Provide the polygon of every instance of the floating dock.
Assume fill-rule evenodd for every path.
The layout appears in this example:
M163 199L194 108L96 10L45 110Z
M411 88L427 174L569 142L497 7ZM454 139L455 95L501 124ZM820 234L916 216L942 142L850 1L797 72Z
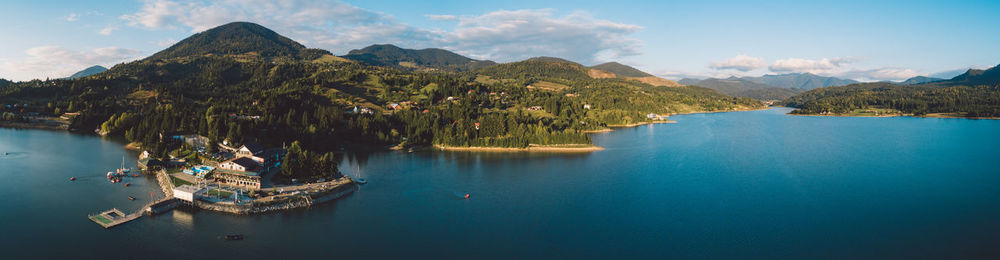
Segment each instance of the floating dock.
M88 215L89 219L107 229L140 218L145 213L152 215L153 214L159 214L173 209L180 204L175 198L165 198L147 204L138 211L131 214L127 214L116 208L111 209L94 215Z
M110 228L130 221L138 218L143 215L139 212L131 214L126 214L116 208L114 208L95 215L89 215L88 218L98 224L105 228Z

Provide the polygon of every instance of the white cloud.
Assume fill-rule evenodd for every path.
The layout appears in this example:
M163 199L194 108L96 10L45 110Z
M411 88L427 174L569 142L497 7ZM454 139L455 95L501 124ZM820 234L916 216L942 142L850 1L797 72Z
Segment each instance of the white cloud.
M597 19L583 12L576 12L558 18L552 10L531 10L497 11L475 16L450 17L446 15L427 15L428 18L458 21L455 31L429 30L406 25L387 15L366 10L336 0L292 0L288 1L266 0L226 0L215 2L168 0L148 0L138 12L121 16L129 25L151 29L178 29L196 32L234 21L248 21L258 23L309 46L327 49L337 53L378 43L389 43L411 48L442 47L473 57L507 61L536 56L557 56L586 63L638 54L639 41L627 35L642 29L638 26Z
M111 26L108 26L98 31L97 33L101 35L108 36L112 34L114 30L116 30L119 28Z
M74 13L72 13L65 17L64 16L64 20L70 22L74 22L78 20L80 16L81 15Z
M795 58L784 59L775 61L769 68L771 71L780 73L805 72L817 74L832 73L837 72L842 70L844 65L857 61L860 59L849 57L844 58L825 58L818 60Z
M18 81L39 78L59 78L68 76L87 67L95 65L102 65L106 66L137 58L140 52L136 50L114 47L97 48L92 50L82 51L68 49L57 46L40 46L26 50L27 57L19 59L9 59L0 64L0 70L6 73L3 77Z
M612 22L595 18L585 12L575 12L557 18L551 9L534 10L496 11L477 16L461 17L454 32L446 32L444 46L470 56L495 59L503 61L516 60L537 56L555 56L585 63L594 63L627 56L638 55L641 42L628 36L642 28L639 26Z
M837 77L849 78L861 81L886 81L884 80L898 81L921 75L921 74L912 69L888 67L890 68L883 68L863 70L852 70L836 74Z
M168 39L160 41L155 42L156 45L162 47L168 47L176 43L177 41L172 38L168 38Z
M725 60L721 62L715 62L710 65L710 68L721 70L731 69L745 72L761 68L767 66L766 62L760 58L759 58L741 54Z
M458 17L454 15L442 15L432 14L428 14L424 16L431 20L444 21L456 20Z

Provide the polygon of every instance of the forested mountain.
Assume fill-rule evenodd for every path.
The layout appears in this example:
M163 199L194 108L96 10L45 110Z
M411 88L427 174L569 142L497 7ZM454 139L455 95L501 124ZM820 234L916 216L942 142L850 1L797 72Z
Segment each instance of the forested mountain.
M821 87L838 86L856 83L854 80L820 76L809 73L790 73L792 74L770 75L766 75L759 77L731 77L724 79L710 78L701 80L695 79L682 79L679 83L687 85L697 85L717 90L725 94L736 96L747 97L763 100L778 100L788 98L795 94L808 90Z
M970 69L966 72L949 80L940 82L943 85L995 85L1000 84L1000 65L984 70Z
M75 73L68 77L66 78L69 79L73 79L85 77L106 71L107 71L107 68L103 67L104 66L95 65Z
M653 75L647 73L629 66L615 62L609 62L593 66L591 68L613 73L620 77L648 77Z
M210 55L246 55L241 58L273 58L282 57L308 59L314 59L329 52L322 50L310 49L265 27L250 22L234 22L198 33L183 40L162 51L156 53L145 60L165 60L175 58Z
M412 69L429 68L453 71L466 71L480 68L496 64L495 62L486 60L475 60L446 50L433 48L417 50L400 48L390 44L384 44L380 45L372 45L359 50L352 50L342 58L364 62L370 65L379 66L386 66L404 69Z
M21 82L0 89L0 104L22 103L29 105L12 108L0 107L4 120L20 120L35 113L45 116L57 116L67 112L79 112L70 125L73 130L123 136L160 158L180 146L160 136L175 133L201 134L215 143L227 140L231 143L254 141L273 146L298 142L295 158L325 166L329 153L347 144L422 146L434 145L457 146L525 147L533 145L591 144L587 131L604 129L611 125L645 122L649 113L661 114L763 108L761 103L745 98L734 98L700 87L659 87L628 79L591 77L591 69L575 63L552 59L536 59L495 65L464 72L405 70L356 62L327 62L332 55L303 55L308 49L256 24L233 23L199 33L149 58L115 66L98 77ZM246 44L226 37L246 39ZM293 171L297 174L313 174L306 171Z
M921 76L917 76L908 79L902 82L900 82L900 84L905 85L912 85L928 83L938 81L942 81L945 79L936 78Z
M14 82L1 78L0 79L0 87L4 87L8 85L13 83Z
M819 88L801 94L784 101L788 106L800 108L792 112L799 114L846 114L855 113L859 110L886 109L904 114L923 115L934 113L946 113L954 116L977 117L1000 117L1000 71L996 66L987 70L971 70L950 80L914 85L901 85L889 83L864 83L838 87Z

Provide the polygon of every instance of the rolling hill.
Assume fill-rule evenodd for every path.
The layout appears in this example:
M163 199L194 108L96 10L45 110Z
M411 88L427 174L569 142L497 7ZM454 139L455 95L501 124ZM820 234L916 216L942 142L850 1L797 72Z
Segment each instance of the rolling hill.
M495 62L484 60L477 60L466 57L447 50L432 48L418 50L401 48L390 44L376 44L361 49L351 50L348 54L340 57L352 60L360 61L375 66L385 66L406 69L425 69L425 68L446 70L451 71L465 71L472 70L496 64Z
M103 72L109 70L103 66L95 65L75 73L68 77L66 78L69 79L73 79L85 77Z

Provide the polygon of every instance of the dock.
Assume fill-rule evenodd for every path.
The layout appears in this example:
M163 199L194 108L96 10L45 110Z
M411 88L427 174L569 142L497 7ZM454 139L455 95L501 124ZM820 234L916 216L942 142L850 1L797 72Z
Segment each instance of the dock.
M145 214L159 214L173 209L179 205L176 199L171 197L167 197L159 200L151 202L142 207L139 211L129 214L127 214L117 208L113 208L93 215L88 215L89 219L107 229L126 223L139 218Z
M115 208L93 215L89 215L88 218L98 224L107 229L136 219L142 216L141 212L137 212L132 214L126 214L116 208Z

